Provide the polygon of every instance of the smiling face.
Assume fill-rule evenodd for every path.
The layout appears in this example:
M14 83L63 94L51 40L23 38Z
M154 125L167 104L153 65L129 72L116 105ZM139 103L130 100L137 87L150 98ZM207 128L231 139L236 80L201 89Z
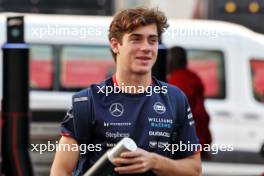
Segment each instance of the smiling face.
M116 53L116 64L117 71L127 74L151 74L151 69L155 62L156 62L158 50L158 35L156 23L144 26L140 26L130 33L125 33L122 39L122 43L119 43L117 39L113 38L111 40L111 47L114 53Z

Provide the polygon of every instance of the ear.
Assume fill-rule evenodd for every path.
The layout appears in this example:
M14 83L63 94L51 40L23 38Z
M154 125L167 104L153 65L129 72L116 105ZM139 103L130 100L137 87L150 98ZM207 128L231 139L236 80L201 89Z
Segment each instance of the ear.
M119 43L117 39L115 38L111 38L110 43L111 48L114 53L117 54L119 53L119 51L118 47Z

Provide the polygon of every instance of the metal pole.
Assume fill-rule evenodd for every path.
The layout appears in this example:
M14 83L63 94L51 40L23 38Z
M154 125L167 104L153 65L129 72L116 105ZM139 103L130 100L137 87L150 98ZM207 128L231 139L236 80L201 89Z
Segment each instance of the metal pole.
M9 176L29 176L33 175L28 149L29 145L29 118L30 116L29 109L29 51L28 46L24 42L24 34L23 17L11 17L7 19L7 43L3 45L2 49L3 51L3 89L2 112L2 160L3 158L2 167L2 174Z

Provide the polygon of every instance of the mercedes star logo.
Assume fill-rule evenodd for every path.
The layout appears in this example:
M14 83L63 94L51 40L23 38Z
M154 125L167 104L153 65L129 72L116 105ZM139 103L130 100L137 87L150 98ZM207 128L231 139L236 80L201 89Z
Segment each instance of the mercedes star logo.
M111 105L109 109L109 113L110 112L112 116L118 117L122 115L124 111L124 108L122 104L118 103L115 103L111 104Z

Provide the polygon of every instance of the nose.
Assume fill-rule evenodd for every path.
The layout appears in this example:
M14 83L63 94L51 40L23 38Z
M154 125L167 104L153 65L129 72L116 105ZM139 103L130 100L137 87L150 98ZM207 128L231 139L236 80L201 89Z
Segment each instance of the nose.
M144 40L144 43L143 41L141 46L141 48L140 46L141 51L146 52L150 52L152 47L148 40Z

